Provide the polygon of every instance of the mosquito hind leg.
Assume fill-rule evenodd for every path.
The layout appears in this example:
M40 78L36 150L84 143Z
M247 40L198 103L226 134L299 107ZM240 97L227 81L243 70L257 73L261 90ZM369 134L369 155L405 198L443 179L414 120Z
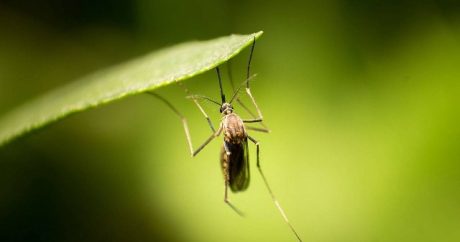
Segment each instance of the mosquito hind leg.
M229 173L229 164L225 162L224 163L224 181L225 179L224 201L231 209L239 215L243 217L244 217L244 213L231 203L228 198L228 190L230 174Z
M259 143L257 140L250 136L248 136L248 139L253 142L256 146L256 151L257 167L266 187L275 205L282 216L284 220L290 228L299 241L302 241L299 235L294 228L290 222L286 214L278 201L269 184L261 168L260 163L260 152Z

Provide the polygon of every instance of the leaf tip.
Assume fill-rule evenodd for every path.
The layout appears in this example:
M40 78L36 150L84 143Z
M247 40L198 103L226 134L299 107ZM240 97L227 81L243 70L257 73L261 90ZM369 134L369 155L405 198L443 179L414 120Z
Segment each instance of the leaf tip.
M256 38L259 38L264 32L265 31L261 30L259 31L254 34Z

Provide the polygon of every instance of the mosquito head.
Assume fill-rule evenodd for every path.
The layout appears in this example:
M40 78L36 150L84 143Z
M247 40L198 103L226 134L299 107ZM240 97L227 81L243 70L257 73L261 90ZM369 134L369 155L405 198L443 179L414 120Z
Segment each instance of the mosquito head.
M232 113L233 113L233 106L229 103L223 103L220 109L221 114L226 115Z

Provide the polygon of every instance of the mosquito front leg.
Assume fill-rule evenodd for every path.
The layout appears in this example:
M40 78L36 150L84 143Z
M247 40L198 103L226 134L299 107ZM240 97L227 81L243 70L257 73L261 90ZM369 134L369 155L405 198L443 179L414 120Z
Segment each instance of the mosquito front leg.
M259 116L253 119L243 120L243 122L248 123L262 122L263 120L263 116L260 109L259 108L253 96L249 87L249 86L246 88L246 92L250 98L253 104L257 111L258 115ZM248 84L249 85L249 81Z
M247 88L246 91L247 92L257 111L258 115L257 117L239 98L238 96L236 100L240 105L241 107L247 111L252 118L253 119L243 119L243 122L248 123L260 123L260 125L264 128L254 128L255 131L267 132L268 133L270 131L267 126L263 123L263 117L260 110L257 105L251 93L249 88Z
M241 107L253 118L248 121L252 121L257 120L254 122L259 122L263 128L253 128L252 130L269 133L270 131L267 126L263 123L261 119L259 120L259 118L243 103L238 95L239 88L237 89L236 89L234 84L233 77L231 69L231 61L227 61L227 67L228 75L231 85L232 88L236 96L236 100ZM249 72L248 73L248 77L246 81L244 82L247 82L247 88L249 85L250 76L249 78ZM252 47L251 52L250 59L252 59L252 55L253 49ZM255 46L255 41L254 39L253 46ZM250 64L250 60L248 64L249 66ZM248 67L248 72L249 70L249 68ZM261 115L258 116L262 117ZM260 114L260 109L259 112Z
M221 125L218 130L214 133L201 145L194 151L192 151L192 156L196 156L201 150L215 138L219 136L222 132L223 129Z
M160 100L164 103L181 119L184 129L186 137L190 152L192 156L196 156L210 141L221 134L222 130L221 126L217 131L213 131L213 134L201 145L195 150L194 151L188 124L186 118L166 99L156 93L152 92L146 92L149 94L155 97Z
M275 205L279 211L282 216L284 220L290 228L295 235L299 241L302 241L299 235L294 228L290 222L286 214L277 199L270 187L268 182L261 168L260 163L260 157L259 142L250 136L248 136L248 139L252 141L256 146L256 152L257 158L256 156L257 162L257 167L267 189Z
M246 92L251 100L253 104L256 109L258 116L248 120L243 120L243 122L250 123L258 122L262 122L263 120L263 116L251 92L250 87L250 82L248 81L246 82ZM249 58L247 68L247 80L250 78L250 70L252 58L256 42L255 36L253 39L253 44L252 44Z

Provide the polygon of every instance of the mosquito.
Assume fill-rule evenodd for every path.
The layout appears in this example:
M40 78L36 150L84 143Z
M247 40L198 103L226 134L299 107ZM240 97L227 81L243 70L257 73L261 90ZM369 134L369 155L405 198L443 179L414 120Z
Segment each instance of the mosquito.
M233 193L244 191L248 188L250 179L249 158L249 153L248 144L250 140L256 147L256 154L257 168L274 203L284 220L299 241L302 241L300 237L288 219L286 214L275 196L261 168L260 161L260 145L258 141L247 133L248 130L268 133L269 129L263 124L263 116L251 92L249 83L254 76L250 76L250 67L256 41L254 37L251 48L247 67L246 80L239 87L235 89L229 65L229 76L234 92L230 100L227 101L223 90L220 69L216 66L216 71L219 83L221 103L218 102L208 97L199 95L191 95L188 89L182 85L188 95L187 97L191 99L205 117L212 132L212 134L196 149L193 148L190 134L186 118L167 100L161 96L153 92L148 92L162 101L175 113L180 117L183 125L191 155L194 157L202 150L213 140L223 134L224 141L221 148L220 157L221 166L224 177L225 190L224 191L224 202L230 206L237 213L242 216L242 212L235 207L228 199L228 187ZM216 130L211 120L198 101L199 99L203 99L220 106L220 112L222 116L218 129ZM239 92L244 85L246 92L257 112L256 116L242 102L239 98ZM236 101L251 115L252 119L242 119L235 113L232 103ZM246 123L258 123L262 125L262 128L247 126Z

